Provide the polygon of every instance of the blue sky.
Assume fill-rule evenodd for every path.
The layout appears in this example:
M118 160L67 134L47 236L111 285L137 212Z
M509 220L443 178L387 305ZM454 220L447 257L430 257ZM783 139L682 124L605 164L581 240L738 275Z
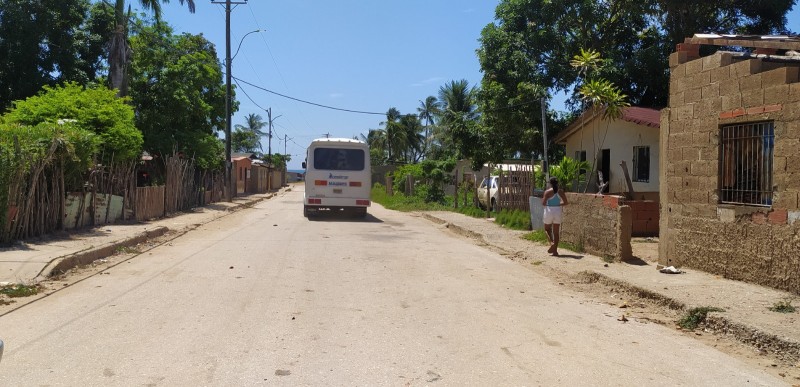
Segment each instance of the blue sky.
M278 93L323 105L382 114L358 114L327 109L286 99L244 84L242 88L256 103L251 102L240 90L237 94L241 109L233 116L233 124L243 124L248 113L256 113L267 119L266 109L271 107L274 121L273 153L288 153L293 156L288 168L299 168L308 142L327 133L334 137L351 137L379 127L388 108L395 107L402 113L415 113L420 101L431 95L437 95L440 87L451 80L465 79L472 85L479 85L481 77L476 53L481 29L492 21L498 1L476 0L445 1L441 0L410 0L396 1L340 0L334 1L302 0L282 1L250 0L247 4L236 7L231 15L231 40L233 55L241 38L250 31L259 29L264 31L247 36L232 63L232 76ZM165 6L163 18L178 32L201 33L215 45L221 59L225 54L225 6L212 4L206 0L195 0L197 9L194 15L174 0ZM264 152L268 148L264 139Z
M416 113L421 101L430 95L436 96L440 87L451 80L465 79L472 85L479 85L482 76L475 52L482 28L493 21L495 8L500 0L297 0L285 1L252 0L236 7L231 14L232 55L241 41L241 49L232 62L233 76L260 87L298 99L339 108L381 114L359 114L328 109L290 100L242 83L237 95L241 108L233 115L233 124L244 124L244 117L251 113L259 114L267 121L266 109L271 108L274 121L272 152L291 154L290 170L300 168L306 147L311 140L329 134L333 137L351 137L379 127L387 110L393 106L403 113ZM225 14L223 5L211 4L209 0L195 0L197 11L191 15L186 8L174 0L164 6L163 18L178 32L201 33L216 46L220 59L225 57ZM796 6L789 16L789 29L800 32L800 11ZM248 32L261 29L260 33L251 34L241 40ZM268 144L265 138L263 145L266 153Z

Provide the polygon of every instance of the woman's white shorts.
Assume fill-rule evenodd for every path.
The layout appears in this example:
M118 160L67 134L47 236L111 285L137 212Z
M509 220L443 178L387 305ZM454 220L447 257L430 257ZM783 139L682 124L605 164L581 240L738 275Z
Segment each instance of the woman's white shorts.
M559 206L544 206L543 221L544 224L562 224L562 208Z

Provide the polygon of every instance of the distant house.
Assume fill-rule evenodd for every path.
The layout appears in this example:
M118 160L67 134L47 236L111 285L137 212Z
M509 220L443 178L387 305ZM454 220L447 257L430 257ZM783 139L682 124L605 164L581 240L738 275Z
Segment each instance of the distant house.
M620 194L628 191L626 180L620 163L625 161L635 194L634 199L658 201L659 175L658 174L660 111L653 109L638 107L628 107L623 110L623 116L616 121L603 118L603 111L587 111L557 136L554 141L566 147L566 155L579 161L588 161L590 166L595 159L596 171L602 173L603 181L608 183L603 192L611 194ZM591 175L587 192L596 193L599 174Z
M232 175L235 180L236 192L237 194L241 194L247 192L248 182L251 178L252 160L246 156L232 156L233 171Z
M589 177L587 193L598 193L600 177L605 185L602 193L629 197L624 203L632 208L632 236L656 236L659 232L659 147L660 110L640 107L628 107L624 109L621 119L611 120L603 117L604 111L587 111L557 136L554 142L566 146L566 155L580 161L588 161L591 167L593 160L596 172ZM627 194L629 191L622 165L624 161L634 193L630 198Z

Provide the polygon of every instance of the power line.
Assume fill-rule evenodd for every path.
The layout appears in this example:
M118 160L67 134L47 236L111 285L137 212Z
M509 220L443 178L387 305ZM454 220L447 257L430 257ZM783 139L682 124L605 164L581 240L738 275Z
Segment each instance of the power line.
M371 112L347 109L334 107L326 105L316 103L285 95L253 84L244 80L234 77L233 78L253 87L281 97L304 103L328 109L347 112L360 114L379 115L385 115L386 113Z

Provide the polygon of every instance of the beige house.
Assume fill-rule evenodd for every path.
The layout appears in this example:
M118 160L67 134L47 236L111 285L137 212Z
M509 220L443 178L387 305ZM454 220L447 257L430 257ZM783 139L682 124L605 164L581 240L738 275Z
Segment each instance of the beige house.
M555 142L566 147L566 155L577 160L588 161L591 166L595 159L595 169L602 174L603 181L608 183L603 192L611 194L617 194L629 192L621 163L625 162L635 195L633 199L658 201L659 175L658 161L659 157L659 139L660 111L652 109L639 107L628 107L623 110L623 115L620 119L612 120L603 117L603 111L587 111L557 136ZM598 192L597 180L600 174L592 175L587 192Z
M701 35L686 39L670 57L670 106L662 111L661 140L661 223L659 262L665 265L684 265L729 278L762 284L800 294L800 134L800 57L794 54L800 50L800 39L788 37L743 37ZM737 46L745 49L739 52L720 52L704 57L700 56L700 45Z

